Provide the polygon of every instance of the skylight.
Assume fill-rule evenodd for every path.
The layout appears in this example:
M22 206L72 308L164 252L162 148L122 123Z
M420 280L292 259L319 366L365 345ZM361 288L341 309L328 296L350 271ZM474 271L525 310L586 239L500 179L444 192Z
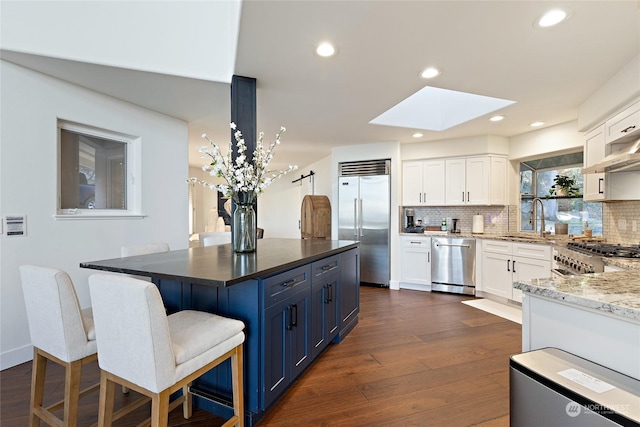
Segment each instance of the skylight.
M442 131L505 107L515 103L514 101L432 87L426 86L369 122L371 124L383 125L437 131Z

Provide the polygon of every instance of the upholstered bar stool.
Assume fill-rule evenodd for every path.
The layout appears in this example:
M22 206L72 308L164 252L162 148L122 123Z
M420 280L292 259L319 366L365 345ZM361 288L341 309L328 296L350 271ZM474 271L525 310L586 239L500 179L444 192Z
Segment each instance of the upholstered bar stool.
M97 274L88 278L93 309L101 372L101 388L98 426L111 426L115 384L120 384L151 398L152 402L151 427L167 426L169 412L182 403L184 418L190 418L192 398L188 388L191 382L226 360L231 358L234 416L224 424L243 426L243 396L242 351L244 339L243 322L200 311L185 310L166 316L158 288L151 283L126 276ZM181 389L183 395L169 403L170 395Z
M72 281L67 273L60 270L31 265L24 265L19 268L20 272L31 338L34 348L29 425L38 426L40 419L53 426L77 426L78 406L80 397L96 389L99 385L98 383L80 392L80 383L82 366L97 359L96 344L91 309L81 310ZM65 380L64 399L46 408L42 406L43 402L47 360L57 363L65 368ZM63 419L59 418L53 413L64 406Z

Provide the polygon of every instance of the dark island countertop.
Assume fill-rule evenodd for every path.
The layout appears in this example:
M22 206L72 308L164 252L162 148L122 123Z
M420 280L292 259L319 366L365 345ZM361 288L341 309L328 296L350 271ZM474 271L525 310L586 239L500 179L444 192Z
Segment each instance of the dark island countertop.
M95 261L81 262L79 267L98 270L194 283L222 287L230 286L251 279L264 277L358 247L359 242L343 240L312 240L272 238L268 239L258 239L256 252L247 254L235 254L230 244L186 249L167 252Z

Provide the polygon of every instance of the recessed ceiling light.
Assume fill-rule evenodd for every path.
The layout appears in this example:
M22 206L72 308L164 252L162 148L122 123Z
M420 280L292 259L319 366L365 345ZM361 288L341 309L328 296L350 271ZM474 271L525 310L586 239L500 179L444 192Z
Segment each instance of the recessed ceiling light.
M559 9L553 9L544 14L544 15L535 22L536 26L544 28L553 26L563 21L567 18L568 14L565 10Z
M437 68L433 67L429 67L427 68L421 72L420 76L423 78L428 79L433 78L439 75L441 73L440 72Z
M421 133L414 133L412 136L415 138L419 138L423 136L423 134Z
M534 122L529 125L532 127L538 127L544 125L544 122L538 121Z
M327 42L324 42L319 44L316 48L316 52L319 56L324 57L330 57L335 55L337 51L337 50L331 43Z
M497 122L502 120L506 117L501 115L497 115L492 117L489 120L493 122Z

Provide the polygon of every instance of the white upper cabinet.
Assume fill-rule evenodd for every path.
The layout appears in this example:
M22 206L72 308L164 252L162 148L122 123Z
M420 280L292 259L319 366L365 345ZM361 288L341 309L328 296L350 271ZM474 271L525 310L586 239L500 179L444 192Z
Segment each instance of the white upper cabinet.
M507 160L501 157L489 156L480 156L470 158L448 159L445 163L446 177L445 205L507 205Z
M409 161L403 162L403 205L408 206L433 206L444 205L444 160L422 160L418 161Z
M460 205L467 204L466 171L466 159L463 158L459 159L449 159L445 161L445 189L445 205Z
M603 124L585 135L584 156L584 167L589 167L601 161L605 156L605 125ZM605 199L605 173L593 173L583 175L583 200L588 201L596 201Z
M628 137L632 134L639 135L640 129L640 100L605 122L605 126L606 140L606 144L610 144L623 138Z
M495 156L477 156L479 157L408 161L403 162L403 206L410 206L480 205L507 205L507 158Z

